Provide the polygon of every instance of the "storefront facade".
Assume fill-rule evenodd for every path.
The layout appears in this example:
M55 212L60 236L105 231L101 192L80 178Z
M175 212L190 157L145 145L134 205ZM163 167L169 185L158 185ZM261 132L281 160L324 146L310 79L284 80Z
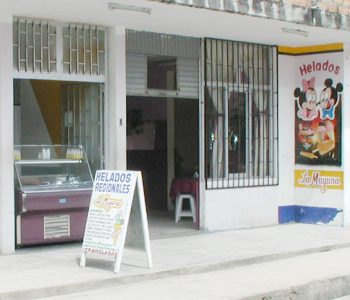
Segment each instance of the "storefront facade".
M348 39L344 31L334 32L323 28L301 27L309 31L309 38L282 32L281 27L293 27L289 23L181 6L177 6L151 1L138 1L137 7L120 0L122 7L102 4L92 0L85 3L53 3L49 8L43 1L37 1L38 9L23 3L11 4L0 16L0 35L2 42L0 53L0 241L0 253L13 253L15 246L15 229L13 152L17 137L16 122L16 97L18 81L39 80L48 90L54 81L64 82L68 98L70 89L79 91L78 84L96 92L95 98L101 99L98 108L91 103L91 111L98 111L99 118L82 118L78 123L93 129L93 121L99 124L97 140L89 140L81 127L75 129L80 133L75 142L91 148L89 159L95 162L94 168L121 169L142 167L143 156L139 143L141 136L147 140L147 150L153 150L155 166L164 152L166 168L153 176L163 176L164 209L173 209L167 197L171 179L177 174L188 176L195 172L199 172L199 226L201 230L212 231L265 226L291 222L317 223L341 226L347 225L350 219L350 208L346 200L349 193L346 182L350 169L350 163L346 158L350 148L350 139L346 138L350 125L350 108L347 101L349 81ZM46 49L38 60L35 55L35 23L41 28L47 27L47 43L44 48L41 29L41 49ZM152 110L148 119L142 121L142 134L138 134L136 126L131 133L129 123L132 116L137 124L141 106L144 112ZM186 136L175 136L174 131L186 132L181 124L193 124L193 131L187 130L190 146L184 143ZM160 115L166 115L167 133L166 146L162 146L162 124ZM70 119L70 111L68 103L62 127L66 124L69 137ZM159 127L159 137L150 142L147 130L156 132ZM28 29L32 25L34 34L26 32L21 41L21 31ZM202 27L195 20L207 20ZM136 131L139 138L129 139ZM25 44L23 55L20 48L21 43ZM151 109L144 104L155 103ZM30 34L34 43L27 42ZM187 159L190 163L176 164ZM174 15L181 16L181 20L174 19ZM181 150L174 155L174 147ZM187 155L189 146L193 155ZM186 112L188 120L181 118ZM85 115L77 110L77 116ZM175 155L182 157L176 162ZM145 180L153 181L149 175ZM23 30L17 27L23 23ZM131 154L135 159L130 163Z

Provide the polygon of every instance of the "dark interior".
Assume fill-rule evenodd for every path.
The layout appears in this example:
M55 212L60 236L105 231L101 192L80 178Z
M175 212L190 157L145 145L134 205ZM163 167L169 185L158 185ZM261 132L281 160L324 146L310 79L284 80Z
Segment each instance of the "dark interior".
M147 209L159 211L167 211L167 201L169 192L167 186L168 167L167 148L167 128L168 124L167 115L167 101L174 101L174 139L175 143L174 158L175 177L192 177L194 172L198 171L198 139L199 135L198 130L198 101L190 99L176 99L141 97L127 97L127 134L128 138L127 167L131 170L141 170L143 177Z

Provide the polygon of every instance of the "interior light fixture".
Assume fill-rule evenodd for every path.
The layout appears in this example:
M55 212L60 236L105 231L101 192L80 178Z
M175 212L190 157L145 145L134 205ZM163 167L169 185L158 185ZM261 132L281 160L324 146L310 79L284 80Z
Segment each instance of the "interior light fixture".
M282 32L286 33L293 34L305 37L308 37L308 32L303 30L290 28L283 27L282 30Z
M108 8L111 10L121 10L138 12L147 14L151 14L151 8L135 6L131 5L128 5L116 3L110 2L112 3L108 3Z

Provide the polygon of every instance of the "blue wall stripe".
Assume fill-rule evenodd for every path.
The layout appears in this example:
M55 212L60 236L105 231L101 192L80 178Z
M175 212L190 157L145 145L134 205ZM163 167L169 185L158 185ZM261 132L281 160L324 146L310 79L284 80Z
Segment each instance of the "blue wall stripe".
M303 206L293 205L288 206L281 206L278 211L279 215L279 224L285 223L289 223L293 222L313 224L320 223L327 224L335 219L338 213L342 212L344 211L336 208L320 207Z
M280 224L287 223L295 222L296 217L295 214L295 205L292 205L288 206L282 206L277 209L279 209L278 213L279 221Z

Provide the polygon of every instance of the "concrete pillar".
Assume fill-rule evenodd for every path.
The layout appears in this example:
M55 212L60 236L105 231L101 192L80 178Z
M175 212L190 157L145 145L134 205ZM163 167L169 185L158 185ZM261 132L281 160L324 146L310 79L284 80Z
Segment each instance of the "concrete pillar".
M126 143L126 44L125 27L118 27L109 28L109 69L108 88L106 108L106 133L105 137L106 145L106 168L111 169L126 169L126 152L127 148Z
M345 42L344 47L344 62L343 66L344 74L343 82L344 86L342 106L342 125L343 129L342 136L342 161L344 172L344 195L343 199L344 203L344 226L350 226L350 168L350 110L350 104L348 100L350 97L350 44Z
M0 15L0 35L1 39L0 56L0 254L6 254L14 252L15 248L15 241L14 191L13 144L13 92L12 61L12 15Z

